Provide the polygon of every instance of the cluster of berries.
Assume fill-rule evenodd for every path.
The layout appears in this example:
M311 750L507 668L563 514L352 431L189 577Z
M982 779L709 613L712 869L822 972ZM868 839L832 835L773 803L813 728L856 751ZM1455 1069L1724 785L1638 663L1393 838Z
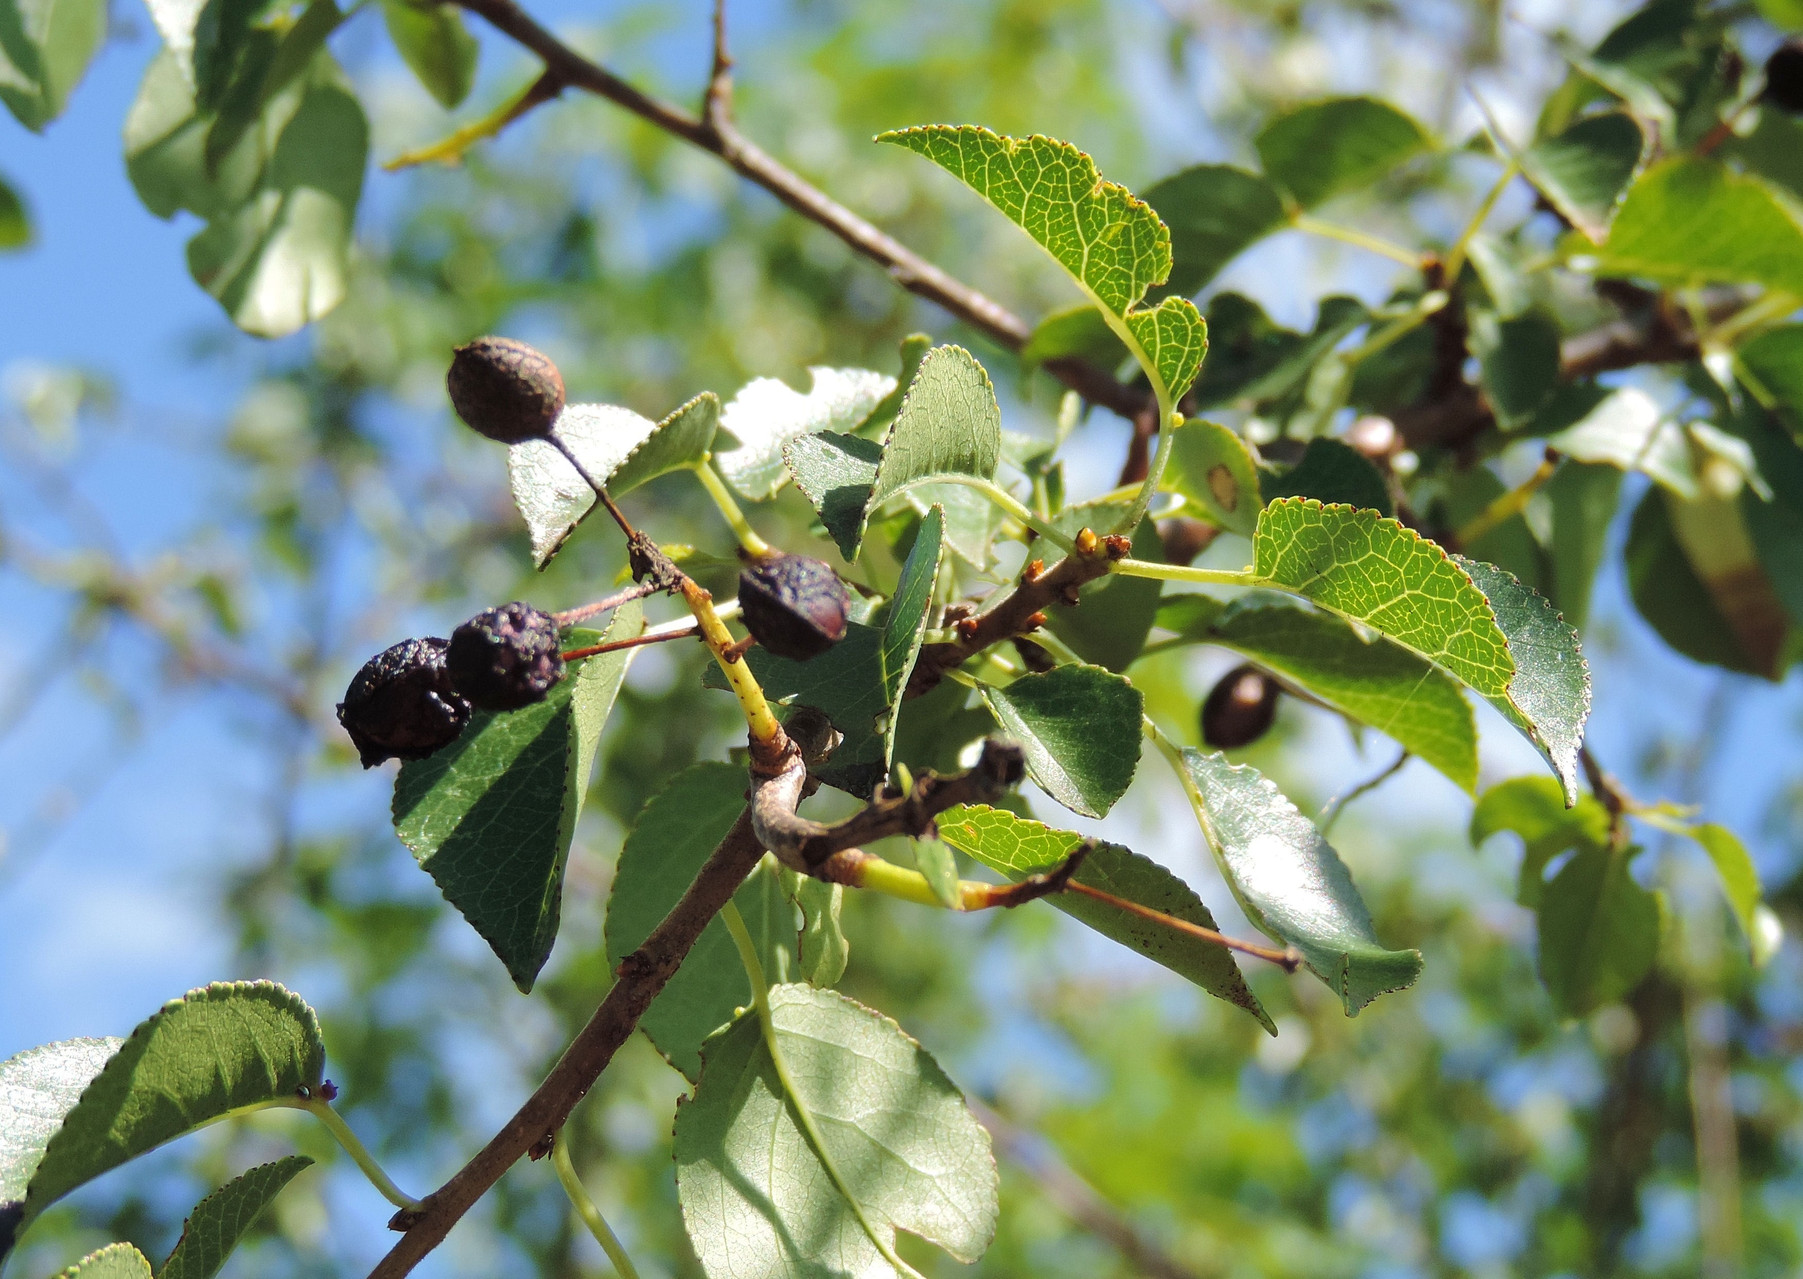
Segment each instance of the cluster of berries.
M351 683L337 713L367 768L393 758L419 760L458 738L474 709L505 712L541 701L565 674L556 618L527 604L516 602L482 612L455 630L450 638L410 639L388 648L365 664ZM507 444L549 438L565 403L565 385L553 360L526 344L501 337L482 337L455 351L446 384L459 418L483 436ZM756 641L779 657L806 661L824 652L846 636L850 599L844 583L827 563L804 556L779 554L759 559L742 570L739 595L745 623Z
M365 769L393 758L422 759L456 740L474 710L511 711L541 701L563 677L565 669L556 619L535 607L518 601L482 612L454 630L449 640L435 637L404 640L370 659L357 673L337 709L338 718L356 746Z

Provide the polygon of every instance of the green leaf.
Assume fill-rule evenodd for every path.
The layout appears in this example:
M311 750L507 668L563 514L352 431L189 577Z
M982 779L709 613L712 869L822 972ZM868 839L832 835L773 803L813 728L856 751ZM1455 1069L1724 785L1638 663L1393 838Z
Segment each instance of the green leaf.
M1342 619L1281 601L1251 595L1226 607L1206 596L1192 594L1173 597L1160 610L1158 624L1183 635L1231 649L1310 693L1334 710L1385 733L1470 793L1477 779L1477 734L1471 710L1456 682L1411 652L1380 639L1366 639Z
M1254 541L1255 572L1266 582L1286 589L1347 618L1365 624L1489 697L1506 695L1514 668L1507 641L1483 593L1443 549L1393 520L1346 506L1326 506L1313 500L1291 498L1270 502L1260 514Z
M1111 573L1081 587L1078 608L1054 608L1047 628L1085 661L1118 673L1126 670L1140 656L1154 621L1164 585L1156 579ZM1073 536L1086 526L1098 531L1113 527L1127 514L1127 502L1066 507L1052 522L1062 531ZM1163 546L1152 520L1144 519L1131 540L1134 557L1156 561L1163 559Z
M868 502L882 455L882 444L859 436L836 432L819 432L795 437L784 446L782 459L800 491L814 506L825 528L848 563L856 558L861 547Z
M1105 368L1116 368L1129 358L1129 353L1114 329L1110 327L1099 308L1090 304L1078 304L1049 314L1038 323L1020 353L1022 362L1031 367L1051 360L1073 356L1089 360Z
M936 1062L894 1022L832 991L780 984L768 992L774 1035L798 1092L797 1102L812 1112L834 1165L885 1241L902 1229L936 1244L961 1261L975 1261L993 1237L997 1213L997 1179L988 1136ZM674 1137L678 1193L690 1242L708 1279L821 1279L841 1275L885 1277L892 1273L799 1128L754 1014L747 1013L705 1046L701 1082L678 1106Z
M1605 845L1580 848L1546 886L1539 909L1539 964L1541 975L1556 1011L1565 1018L1581 1017L1626 995L1651 969L1656 956L1664 896L1642 888L1631 876L1629 864L1637 849L1615 849Z
M29 217L23 200L4 178L0 176L0 252L26 247L31 242L33 235Z
M85 1257L81 1261L59 1273L56 1279L151 1279L153 1273L148 1259L134 1246L128 1243L113 1243Z
M1624 471L1641 471L1682 497L1695 497L1700 492L1691 446L1681 425L1662 410L1654 399L1640 388L1628 387L1609 392L1593 387L1582 391L1583 400L1573 395L1573 407L1587 399L1592 405L1576 422L1546 437L1548 446L1577 461L1610 465Z
M891 713L903 687L901 673L884 666L883 630L853 621L839 644L805 663L776 656L758 645L744 656L769 699L811 707L825 713L844 739L830 757L812 772L826 783L865 799L888 773L884 717ZM704 670L703 686L724 689L726 682L713 662Z
M719 400L710 392L701 393L655 424L630 410L608 405L582 404L567 406L552 429L587 472L616 498L663 474L700 465L712 447L720 414ZM508 446L509 475L514 502L529 528L535 565L542 570L580 523L599 505L594 491L569 459L550 441L533 439Z
M477 712L456 742L426 759L403 763L396 781L392 813L396 831L449 901L493 948L519 989L528 992L551 952L559 926L564 872L573 835L587 792L597 743L636 648L583 659L537 704L508 713ZM634 637L644 628L640 606L635 600L617 609L605 637L614 639ZM578 648L604 639L592 631L572 631L565 638Z
M1274 1034L1275 1026L1247 984L1227 950L1108 903L1072 892L1045 898L1048 903L1122 945L1174 971L1216 997L1243 1008ZM940 838L977 861L1015 881L1060 866L1083 839L1079 834L1054 829L997 808L961 805L939 817ZM1164 867L1115 843L1096 842L1074 876L1076 882L1217 932L1215 918L1190 887Z
M1226 529L1251 538L1263 500L1258 472L1244 441L1230 429L1214 422L1190 419L1177 430L1165 484L1186 498L1198 515Z
M1559 615L1550 602L1504 570L1482 562L1453 557L1488 600L1507 643L1515 670L1504 695L1484 695L1545 757L1564 787L1567 803L1577 802L1578 756L1591 703L1590 675L1576 633Z
M720 425L736 444L719 451L715 458L726 480L742 495L752 500L768 500L789 478L784 468L784 444L800 436L821 431L850 432L869 416L898 388L894 379L868 370L812 367L810 391L805 395L774 378L759 378L745 385L720 412Z
M1476 311L1473 317L1471 348L1479 361L1481 385L1502 429L1511 430L1531 421L1536 411L1550 399L1559 384L1561 352L1559 330L1549 318L1534 310L1506 320L1488 311Z
M1254 139L1267 177L1304 209L1313 208L1341 193L1368 185L1412 157L1435 146L1432 136L1413 118L1385 102L1369 97L1340 97L1305 104L1269 121Z
M209 137L217 118L197 104L178 57L167 50L151 64L127 121L125 143L128 173L148 209L164 218L185 207L209 223L188 245L191 275L221 303L238 327L260 336L282 336L331 311L347 289L349 243L367 155L368 128L362 107L329 54L323 51L258 108L252 127L242 129L224 153L209 156Z
M1003 688L984 687L981 694L1003 729L1023 745L1029 776L1052 798L1079 814L1099 818L1110 810L1131 784L1140 755L1143 696L1126 678L1094 665L1062 665L1048 672L1025 675Z
M702 762L680 771L642 808L620 852L604 924L608 965L614 969L641 944L674 906L745 809L748 779L744 768L721 762ZM702 1042L749 1001L746 973L724 920L711 919L684 960L638 1023L662 1054L692 1082L700 1076ZM782 894L770 869L760 869L739 888L733 898L758 944L767 977L780 980L794 965L797 932L792 903Z
M875 457L868 441L844 434L790 439L783 457L798 484L814 504L847 561L856 558L867 522L886 501L916 487L953 474L990 479L1001 456L1000 412L987 374L968 352L956 346L940 346L926 355Z
M1421 971L1419 951L1387 949L1376 939L1369 914L1343 862L1314 826L1271 782L1249 766L1229 764L1225 756L1184 749L1181 776L1216 860L1248 919L1270 937L1301 952L1308 967L1341 998L1347 1016L1354 1016L1377 996L1411 986Z
M1638 122L1627 112L1609 112L1580 118L1555 135L1535 142L1517 157L1524 176L1579 231L1595 244L1603 244L1614 218L1647 153L1647 140Z
M1736 351L1736 357L1743 379L1750 383L1786 417L1793 437L1803 438L1803 324L1787 324L1768 329Z
M1712 281L1759 284L1803 294L1803 228L1791 206L1760 178L1735 173L1716 161L1679 155L1654 164L1632 185L1594 268L1599 275L1640 277L1681 287Z
M1517 900L1526 907L1539 909L1544 895L1544 869L1553 859L1570 850L1603 848L1609 843L1610 821L1607 811L1592 796L1581 796L1575 806L1567 807L1563 787L1552 778L1536 776L1510 779L1486 790L1475 806L1468 831L1474 848L1498 832L1509 831L1523 838L1524 856L1518 874Z
M1616 510L1621 484L1621 472L1610 466L1568 461L1557 470L1544 489L1552 509L1551 551L1553 602L1570 625L1581 633L1586 625L1591 588L1605 553L1610 526Z
M1151 207L1120 185L1103 180L1090 156L1067 143L1038 135L1025 139L1004 137L982 127L933 125L883 133L876 140L905 147L936 163L970 187L1030 235L1109 311L1119 317L1141 301L1150 286L1164 282L1171 268L1171 235Z
M115 1038L77 1038L30 1049L0 1063L0 1259L5 1256L24 1223L26 1190L49 1142L90 1083L124 1042Z
M1167 390L1174 405L1194 384L1208 349L1207 326L1194 304L1186 298L1167 297L1154 308L1135 310L1125 316L1126 325Z
M815 986L828 987L835 985L844 974L849 958L849 943L840 924L845 886L820 880L783 868L778 877L783 890L803 915L799 939L798 976Z
M1757 871L1744 845L1729 829L1714 823L1703 823L1692 827L1691 834L1709 856L1720 877L1724 893L1750 947L1759 935L1754 917L1760 903L1761 887Z
M49 1139L28 1188L22 1217L13 1237L54 1201L110 1169L233 1111L292 1101L302 1088L316 1089L323 1078L324 1048L315 1012L294 994L272 982L214 983L170 1002L134 1030L95 1077Z
M382 7L387 30L403 60L433 97L447 110L456 107L467 96L473 83L480 47L463 23L460 15L452 5L410 0L384 0Z
M306 1156L291 1156L251 1168L202 1200L186 1220L180 1240L158 1274L157 1279L212 1279L222 1268L233 1249L265 1207L298 1173L314 1162Z
M1761 664L1749 654L1690 560L1673 527L1667 501L1657 488L1646 491L1631 518L1624 556L1630 596L1639 614L1672 649L1693 660L1749 674L1765 674Z
M1007 138L981 127L932 125L885 133L876 139L909 148L951 172L1029 234L1106 310L1123 321L1143 354L1142 363L1161 378L1174 404L1192 384L1208 344L1199 313L1186 299L1167 297L1154 308L1135 310L1151 286L1165 282L1172 265L1170 233L1150 206L1117 184L1103 180L1090 156L1067 143L1037 135L1026 139Z
M0 99L25 127L35 132L60 115L106 34L107 10L105 0L0 0Z
M901 572L895 594L885 608L883 618L882 666L890 710L884 733L884 763L893 761L897 716L893 710L915 666L929 619L930 607L939 571L945 522L943 508L935 504L921 522Z
M1313 498L1325 504L1342 504L1376 511L1385 516L1393 515L1392 497L1382 474L1371 461L1345 442L1328 437L1318 437L1308 441L1302 459L1293 466L1277 474L1268 473L1261 486L1266 501L1284 497Z
M950 910L963 909L958 870L954 856L946 844L935 838L923 838L913 841L916 867L942 906Z
M1158 181L1142 195L1169 230L1173 264L1161 292L1186 296L1194 295L1237 255L1259 239L1286 224L1281 193L1263 177L1229 165L1196 165Z

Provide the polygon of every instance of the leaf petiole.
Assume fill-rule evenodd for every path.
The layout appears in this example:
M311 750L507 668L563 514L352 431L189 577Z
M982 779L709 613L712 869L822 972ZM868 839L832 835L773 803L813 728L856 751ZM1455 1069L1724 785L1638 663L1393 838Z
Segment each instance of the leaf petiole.
M560 1127L553 1136L552 1163L558 1178L577 1215L594 1236L622 1279L639 1279L638 1273L625 1249L587 1192L576 1172L570 1157L564 1129Z
M1110 571L1133 576L1216 585L1249 586L1268 585L1250 569L1238 570L1226 570L1186 565L1161 563L1126 558L1112 564Z
M1058 530L1049 522L1036 514L1012 495L991 480L975 475L949 473L932 477L932 482L954 483L975 490L1016 521L1067 552L1072 549L1072 539Z
M703 488L714 502L746 553L755 558L762 558L772 553L772 548L750 525L736 500L715 468L710 454L691 469Z
M1290 223L1294 228L1305 233L1336 240L1370 251L1416 269L1421 269L1424 261L1422 254L1363 231L1318 219L1306 214L1297 214Z
M418 1210L422 1202L407 1195L399 1189L343 1119L323 1097L311 1096L288 1104L308 1112L320 1121L377 1190L391 1203L403 1210Z

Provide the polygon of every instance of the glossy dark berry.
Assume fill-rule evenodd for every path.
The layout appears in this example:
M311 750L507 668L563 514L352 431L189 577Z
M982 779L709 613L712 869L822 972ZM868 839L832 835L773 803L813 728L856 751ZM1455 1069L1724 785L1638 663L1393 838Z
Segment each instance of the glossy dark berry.
M1782 45L1771 55L1765 66L1766 84L1763 93L1764 101L1792 115L1803 114L1803 39L1793 38Z
M552 616L523 602L516 601L478 614L453 632L445 659L453 687L479 709L500 712L514 710L541 701L562 678L565 670L557 624Z
M760 645L779 656L805 662L836 644L846 633L849 596L845 585L828 563L808 557L784 554L761 559L741 571L738 596L745 625Z
M431 637L403 641L372 658L357 672L337 710L338 719L357 747L363 767L370 768L391 758L410 760L425 758L455 740L469 719L471 704L454 690L446 665L447 640Z
M455 350L447 376L447 386L454 408L465 423L487 438L508 444L546 436L565 405L565 388L559 371L550 358L525 343L502 337L483 337Z
M1228 672L1213 688L1201 708L1201 726L1204 742L1218 749L1240 748L1255 742L1269 730L1274 720L1280 688L1276 681L1252 665L1241 665Z

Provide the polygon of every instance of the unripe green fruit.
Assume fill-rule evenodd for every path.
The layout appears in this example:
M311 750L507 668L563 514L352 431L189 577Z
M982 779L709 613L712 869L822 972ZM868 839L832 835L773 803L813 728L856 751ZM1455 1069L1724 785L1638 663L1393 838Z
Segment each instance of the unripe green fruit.
M447 389L456 412L464 422L485 437L508 444L547 436L565 404L565 388L559 371L550 358L528 345L513 339L488 336L456 349L447 376Z

